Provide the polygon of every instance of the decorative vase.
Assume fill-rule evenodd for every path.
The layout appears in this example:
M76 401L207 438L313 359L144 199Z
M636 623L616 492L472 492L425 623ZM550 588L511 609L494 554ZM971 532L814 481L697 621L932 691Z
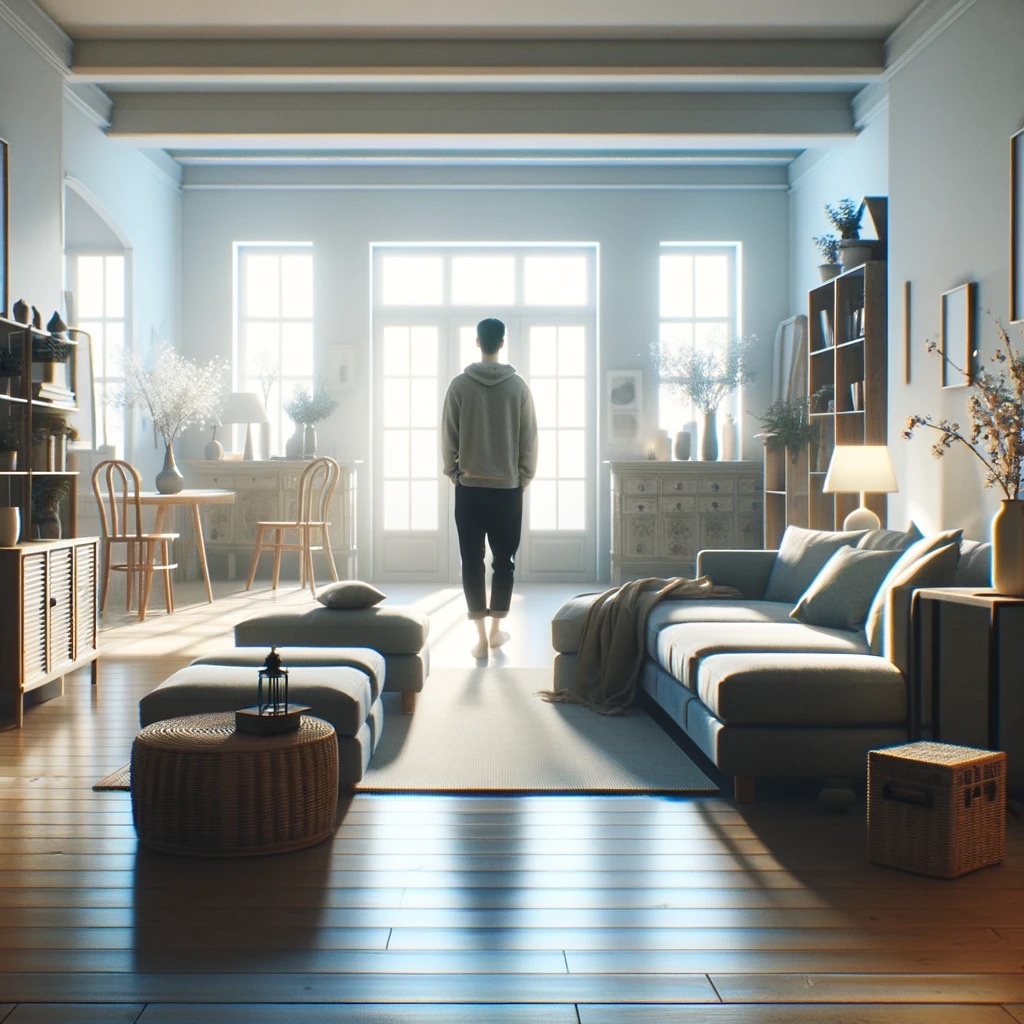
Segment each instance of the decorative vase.
M204 449L204 455L205 459L213 461L222 460L224 456L224 452L223 445L218 441L214 439L207 443Z
M173 449L173 444L166 444L164 462L161 471L156 474L155 482L157 491L162 494L175 494L180 492L184 485L184 479L176 464Z
M992 552L992 587L999 595L1017 597L1024 596L1024 499L1003 499L999 510L993 520L991 530Z
M726 414L723 421L722 432L722 451L721 455L723 461L734 461L736 457L736 425L734 417L730 414Z
M30 311L28 303L24 299L19 299L14 302L12 309L12 318L19 323L28 324L30 321Z
M691 456L692 439L690 432L686 430L681 430L675 436L673 452L674 458L678 461L688 461Z
M820 278L822 282L828 281L839 275L843 270L843 265L839 263L827 263L818 265Z
M842 267L847 268L856 267L872 259L874 248L873 242L860 239L841 239L839 243Z
M294 432L287 440L285 446L285 455L288 460L297 460L302 458L304 443L304 426L298 423Z
M0 507L0 547L14 547L18 542L21 524L20 517L20 509L16 507Z
M12 472L17 470L17 463L18 451L13 450L0 450L0 471L8 471Z
M37 537L41 539L62 539L62 529L58 506L51 507L36 507L33 516Z
M303 458L313 459L316 455L318 440L316 429L311 425L306 425L304 429L303 438L303 447L302 454Z
M704 422L701 443L701 460L706 461L717 461L719 452L716 410L706 410L704 414Z

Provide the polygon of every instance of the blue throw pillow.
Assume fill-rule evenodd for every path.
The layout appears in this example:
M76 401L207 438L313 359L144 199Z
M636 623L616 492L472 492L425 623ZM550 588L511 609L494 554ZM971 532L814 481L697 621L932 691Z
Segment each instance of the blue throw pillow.
M846 546L837 550L823 567L791 613L791 617L809 625L853 631L863 628L869 608L881 582L900 556L900 550L871 550Z
M841 547L854 545L865 531L850 531L844 532L811 530L791 525L786 528L762 600L784 602L792 605L797 602L829 558Z

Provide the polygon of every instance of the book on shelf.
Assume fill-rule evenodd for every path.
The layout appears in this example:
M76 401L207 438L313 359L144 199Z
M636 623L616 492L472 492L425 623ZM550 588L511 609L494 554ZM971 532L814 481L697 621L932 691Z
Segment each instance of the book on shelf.
M833 334L831 320L828 310L822 308L819 312L822 342L822 347L832 347L833 343Z
M56 404L73 405L75 400L75 392L61 385L50 382L33 382L33 398L40 401L46 401Z

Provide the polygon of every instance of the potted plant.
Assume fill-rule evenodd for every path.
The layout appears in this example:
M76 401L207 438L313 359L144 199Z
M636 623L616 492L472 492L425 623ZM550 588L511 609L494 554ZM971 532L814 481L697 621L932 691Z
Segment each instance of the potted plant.
M813 242L821 256L822 262L818 267L820 275L822 281L827 281L837 276L843 269L839 261L839 239L832 233L813 238Z
M66 476L40 476L34 481L32 489L32 517L37 537L47 539L60 539L62 534L60 511L60 503L69 495L72 480Z
M807 450L808 446L816 446L818 439L818 425L809 419L808 411L809 401L805 396L789 399L780 400L769 405L762 416L753 415L763 426L763 437L766 445L776 445L783 446L787 449L791 462L796 463L801 453Z
M688 348L681 351L655 347L653 355L661 382L677 390L679 394L704 413L704 425L701 443L701 459L713 461L718 459L718 445L716 411L721 402L736 389L754 383L757 373L748 364L746 356L755 338L746 339L732 338L721 347L713 350Z
M14 415L0 416L0 471L15 471L17 467L18 452L22 442L22 433L18 419Z
M179 433L190 426L208 424L213 417L223 391L227 373L227 365L216 358L200 365L180 355L167 345L159 350L152 368L132 356L126 364L124 386L114 401L125 407L141 407L150 417L155 434L160 434L165 446L164 466L156 478L156 488L162 493L177 493L182 489L183 479L174 459L173 443Z
M4 378L5 390L6 394L13 397L20 397L21 384L20 379L22 368L22 352L3 348L0 352L0 378Z
M860 239L860 227L865 208L865 203L856 204L851 198L844 198L834 204L826 203L824 209L830 222L839 235L840 262L847 269L857 266L872 258L874 246L871 242L866 242Z
M291 398L284 403L284 410L296 425L296 431L286 444L286 455L290 458L314 458L318 441L315 425L331 416L341 403L326 392L324 382L319 380L312 391L305 385L296 385Z

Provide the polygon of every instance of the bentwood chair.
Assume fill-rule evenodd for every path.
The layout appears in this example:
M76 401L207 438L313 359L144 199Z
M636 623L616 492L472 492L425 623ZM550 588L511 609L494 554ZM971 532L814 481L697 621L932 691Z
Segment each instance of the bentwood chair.
M124 572L126 577L126 610L131 611L133 595L137 595L139 621L146 617L154 574L162 575L166 610L169 614L174 612L174 603L172 575L177 566L171 559L171 543L178 538L178 533L147 533L144 528L140 492L142 488L140 473L131 464L122 460L105 460L95 467L92 480L99 509L101 528L102 577L100 611L105 611L111 571ZM122 547L124 560L115 560L114 550Z
M292 521L261 521L257 523L257 533L246 588L250 589L254 581L260 556L263 551L272 551L274 556L272 584L273 589L278 589L282 554L287 551L299 553L299 572L300 586L307 586L315 597L315 584L312 555L318 551L323 553L328 563L333 581L339 580L330 541L330 504L340 476L340 466L333 458L321 457L312 461L306 466L299 480L296 509L296 520Z

